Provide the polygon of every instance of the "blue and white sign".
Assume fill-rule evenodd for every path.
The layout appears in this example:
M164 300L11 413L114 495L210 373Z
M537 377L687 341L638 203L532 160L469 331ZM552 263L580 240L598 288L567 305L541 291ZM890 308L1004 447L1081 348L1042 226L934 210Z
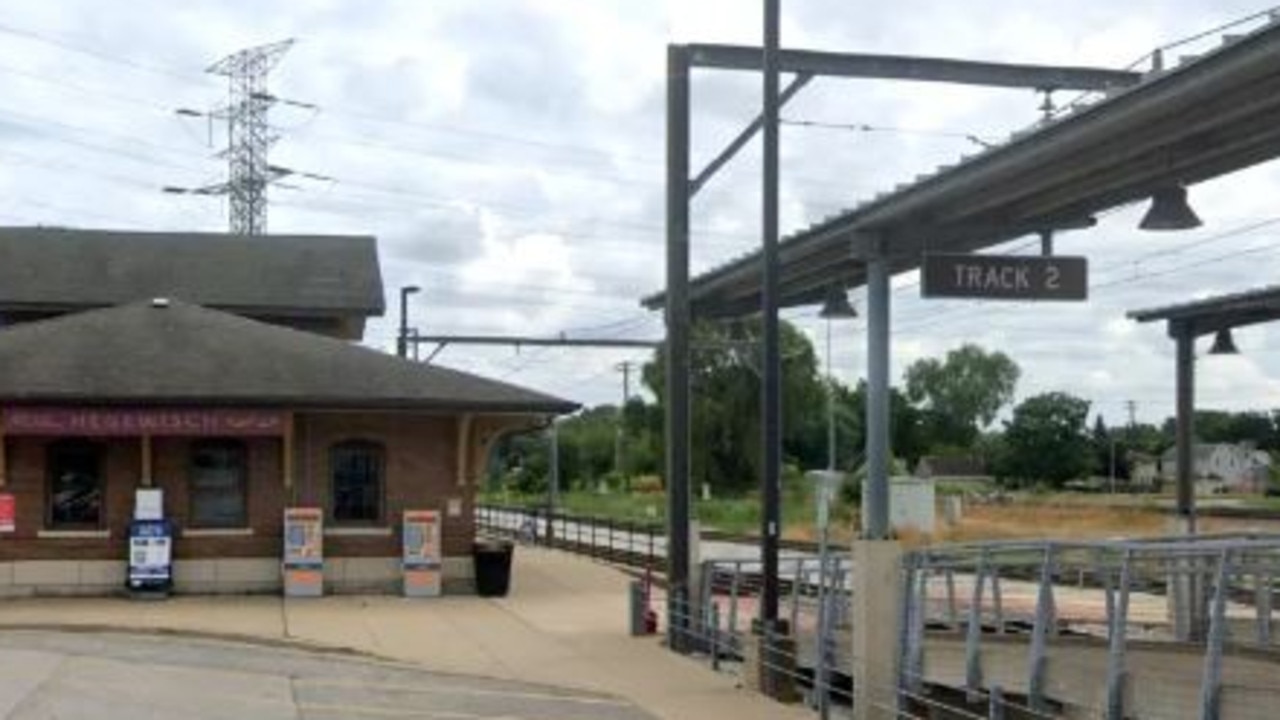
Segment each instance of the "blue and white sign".
M160 590L169 588L172 578L172 529L168 520L135 520L130 524L128 581L130 589L141 590Z

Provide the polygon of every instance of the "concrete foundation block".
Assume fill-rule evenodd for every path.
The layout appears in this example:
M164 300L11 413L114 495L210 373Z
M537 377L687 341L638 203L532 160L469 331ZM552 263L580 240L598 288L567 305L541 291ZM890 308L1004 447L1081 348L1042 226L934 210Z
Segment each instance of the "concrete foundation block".
M279 560L272 558L227 558L214 560L214 586L209 592L232 593L245 593L278 592L282 587L282 579Z
M217 560L179 560L174 563L174 581L175 589L181 590L185 588L198 586L207 587L214 585L216 578L215 565Z
M327 584L341 584L345 582L347 571L348 559L340 557L329 557L324 559L323 568L324 577Z
M445 557L442 562L442 569L446 582L451 580L460 581L474 581L475 576L474 565L474 560L469 556L461 557Z
M79 567L77 561L57 560L32 560L30 561L16 561L13 565L13 581L14 585L35 586L76 586L79 582Z
M325 576L326 584L333 593L390 593L397 592L401 581L400 563L398 558L344 558L341 563L342 569L340 577Z
M79 561L79 579L80 585L93 589L111 589L124 587L127 573L127 565L125 561L97 560L99 561Z
M903 582L901 569L903 550L897 541L857 540L853 546L853 603L852 618L854 686L857 690L854 700L855 720L882 720L896 717L898 676L897 672L900 649Z

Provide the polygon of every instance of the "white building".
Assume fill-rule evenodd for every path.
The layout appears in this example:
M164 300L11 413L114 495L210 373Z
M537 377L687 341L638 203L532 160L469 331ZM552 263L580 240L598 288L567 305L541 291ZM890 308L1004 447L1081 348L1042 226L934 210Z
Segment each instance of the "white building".
M1192 448L1192 476L1196 483L1198 492L1237 492L1244 493L1265 491L1272 462L1270 454L1258 450L1250 444L1208 443L1197 443ZM1162 455L1159 470L1160 476L1169 482L1177 478L1176 448L1171 448Z

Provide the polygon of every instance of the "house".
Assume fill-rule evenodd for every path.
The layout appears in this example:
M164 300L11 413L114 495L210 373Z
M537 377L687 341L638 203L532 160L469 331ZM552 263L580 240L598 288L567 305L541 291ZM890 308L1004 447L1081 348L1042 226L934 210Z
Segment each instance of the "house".
M990 479L985 460L981 457L976 455L939 455L939 456L923 456L917 464L915 471L916 477L942 481L955 482L985 480Z
M1132 489L1154 489L1160 484L1162 462L1160 457L1143 452L1130 450L1126 457L1129 464L1129 484Z
M1192 475L1199 493L1221 492L1259 493L1265 490L1272 461L1268 453L1257 450L1252 444L1208 443L1195 443L1192 448ZM1160 463L1160 477L1171 482L1177 475L1177 461L1176 448L1171 448L1162 455Z
M388 590L400 585L401 520L406 510L437 510L440 518L444 590L464 591L472 584L473 501L489 448L502 434L535 428L577 407L571 402L471 374L409 361L358 345L367 319L383 313L382 284L374 238L343 236L241 236L0 228L0 421L0 499L11 508L11 523L0 517L0 595L115 592L124 589L127 537L137 488L161 489L164 514L175 526L175 590L195 592L280 591L285 510L317 507L323 515L323 583L330 592Z

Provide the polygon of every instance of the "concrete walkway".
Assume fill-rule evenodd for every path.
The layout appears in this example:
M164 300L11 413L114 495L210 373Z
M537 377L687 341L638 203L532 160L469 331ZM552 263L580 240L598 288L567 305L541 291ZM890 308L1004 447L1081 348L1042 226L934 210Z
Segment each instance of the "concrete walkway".
M560 686L620 696L662 719L731 718L735 720L813 718L805 708L780 705L736 686L734 677L712 672L706 664L671 654L654 638L630 638L626 633L627 576L615 570L566 553L521 547L517 549L512 593L502 600L465 597L413 600L391 597L352 596L286 600L276 597L181 597L155 602L108 599L41 599L0 601L0 626L52 627L79 626L154 631L175 631L342 648L413 663L425 669Z

